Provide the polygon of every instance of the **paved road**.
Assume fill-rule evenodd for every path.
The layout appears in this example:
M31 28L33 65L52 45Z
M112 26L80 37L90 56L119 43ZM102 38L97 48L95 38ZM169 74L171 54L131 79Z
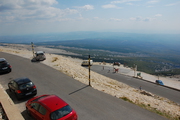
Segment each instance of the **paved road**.
M171 89L158 85L148 82L138 79L128 76L123 75L118 73L114 73L113 70L113 65L112 67L108 67L104 67L104 71L102 68L102 66L98 65L93 65L91 68L91 70L101 74L108 77L124 83L133 87L139 89L140 86L145 90L155 94L169 99L179 104L180 104L180 92L175 90ZM108 73L109 68L110 68L111 71L109 72Z
M80 120L136 120L165 120L167 119L154 113L150 112L135 105L117 98L112 96L96 90L79 82L68 76L52 68L40 63L33 63L28 59L26 59L16 56L0 52L0 57L6 58L11 64L13 69L11 73L2 75L0 75L0 82L9 94L7 83L11 80L20 77L27 77L31 79L36 85L38 90L38 95L45 94L56 94L70 104L77 112L79 119ZM34 120L27 116L25 111L25 107L24 105L27 100L17 101L15 97L10 94L11 97L18 108L19 108L26 120Z

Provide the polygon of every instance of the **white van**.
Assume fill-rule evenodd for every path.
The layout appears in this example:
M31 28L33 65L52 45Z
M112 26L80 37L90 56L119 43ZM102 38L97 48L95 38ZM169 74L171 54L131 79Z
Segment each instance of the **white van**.
M82 64L80 65L84 66L88 66L89 64L89 60L83 60ZM93 60L90 60L90 64L92 67L93 63Z

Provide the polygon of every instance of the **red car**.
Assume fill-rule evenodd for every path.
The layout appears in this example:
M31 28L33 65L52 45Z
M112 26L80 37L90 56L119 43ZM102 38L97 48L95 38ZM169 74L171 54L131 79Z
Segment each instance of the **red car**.
M39 95L41 96L37 96L27 101L26 105L26 109L29 115L30 115L36 119L39 120L77 120L77 115L75 111L63 100L57 96L55 95Z

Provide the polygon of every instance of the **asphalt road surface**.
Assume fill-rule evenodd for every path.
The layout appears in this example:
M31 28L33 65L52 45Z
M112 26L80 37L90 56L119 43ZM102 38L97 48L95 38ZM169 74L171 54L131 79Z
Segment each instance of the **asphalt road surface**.
M5 53L0 52L0 57L6 58L12 66L12 72L7 74L0 75L0 82L12 99L17 107L19 108L22 114L26 120L34 120L28 116L25 110L25 105L26 99L19 101L9 92L7 84L10 80L21 77L28 77L34 82L36 86L38 91L37 95L48 94L53 94L57 95L66 101L77 112L79 120L136 120L166 120L166 118L156 114L148 111L128 102L122 100L94 89L93 88L81 83L78 81L50 67L40 63L34 63L30 61L32 60L27 59L17 56Z
M169 99L170 100L171 100L179 104L180 104L180 91L175 90L165 87L152 83L135 78L128 76L123 75L118 73L114 73L113 68L113 66L104 67L104 71L102 68L102 66L98 65L93 65L91 68L91 70L108 77L116 80L131 86L132 87L139 89L140 85L141 87L141 88L152 93ZM109 69L111 70L109 73Z

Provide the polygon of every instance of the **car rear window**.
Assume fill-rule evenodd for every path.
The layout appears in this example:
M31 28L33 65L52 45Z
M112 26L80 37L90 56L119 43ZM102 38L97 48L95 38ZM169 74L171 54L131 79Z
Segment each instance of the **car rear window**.
M7 66L7 62L6 61L2 61L1 63L0 61L0 66L2 67Z
M71 112L72 112L72 110L70 106L68 105L66 106L51 113L50 116L51 120L55 120L63 117L67 115Z
M38 97L38 98L33 100L33 101L37 101L50 95L46 95L44 96Z
M35 85L31 82L27 82L29 83L25 83L19 86L20 89L25 89L33 86Z
M45 55L43 53L39 53L38 55L37 53L37 56L41 55Z

